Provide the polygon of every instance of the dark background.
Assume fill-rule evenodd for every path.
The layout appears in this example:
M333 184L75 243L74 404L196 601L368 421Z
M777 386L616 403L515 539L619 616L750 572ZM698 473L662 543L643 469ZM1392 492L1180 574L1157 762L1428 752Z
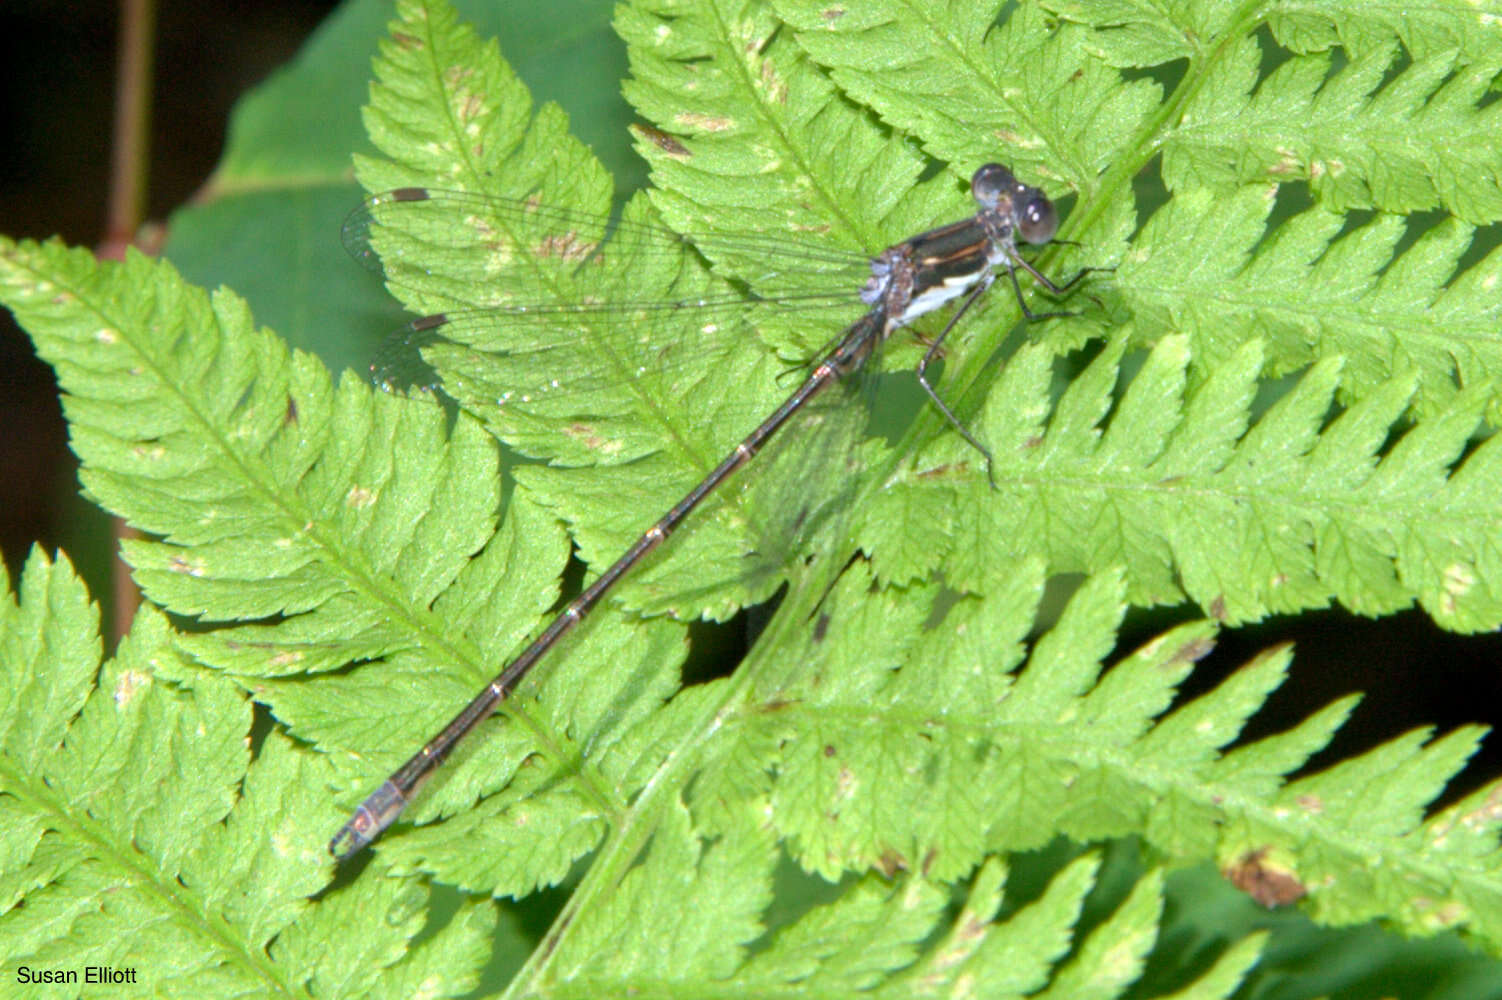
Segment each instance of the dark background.
M8 0L0 6L0 205L0 232L11 237L44 238L58 234L71 244L98 247L104 237L119 23L116 3ZM330 0L250 0L236 4L164 3L157 14L155 95L151 127L148 216L159 221L203 186L220 157L232 102L292 56L310 32L338 5ZM69 451L51 369L36 359L29 341L0 309L0 398L6 411L0 441L0 541L7 570L14 580L33 542L51 553L62 547L77 561L96 597L108 594L108 565L93 554L108 548L108 528L77 495L76 466Z
M95 246L103 236L119 11L112 4L8 0L0 8L0 137L0 233L38 238L59 234L70 243ZM1194 689L1206 687L1258 651L1281 640L1297 643L1293 679L1253 721L1253 734L1282 729L1340 694L1361 689L1368 697L1335 744L1315 761L1326 764L1426 723L1446 728L1502 715L1502 644L1496 636L1466 637L1443 634L1419 611L1373 622L1333 610L1226 633L1211 660L1193 678ZM167 3L159 10L148 213L158 221L200 189L220 156L232 102L292 56L336 4L319 0L250 0L234 4ZM35 359L25 336L0 311L0 395L6 412L0 439L0 549L13 580L32 543L52 553L61 548L76 560L96 596L108 594L107 528L80 497L50 370ZM1452 788L1447 799L1502 771L1502 739L1496 739ZM1137 616L1126 637L1128 644L1144 640L1165 624L1166 615Z

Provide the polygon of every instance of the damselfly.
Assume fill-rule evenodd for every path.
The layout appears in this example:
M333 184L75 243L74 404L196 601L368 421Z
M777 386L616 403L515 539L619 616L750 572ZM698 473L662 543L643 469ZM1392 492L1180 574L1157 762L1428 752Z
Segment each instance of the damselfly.
M1041 190L1022 183L1005 167L988 163L974 173L970 187L978 208L974 216L928 231L891 247L869 262L869 275L857 294L868 310L842 333L800 386L577 597L446 726L369 796L331 840L329 851L343 860L370 842L396 819L416 791L462 740L498 707L533 669L645 556L661 544L711 493L761 450L796 413L830 386L863 366L875 350L894 330L953 301L961 303L939 334L933 338L916 369L919 385L950 424L991 464L989 452L964 426L936 392L926 374L956 322L993 282L999 268L1007 273L1025 317L1032 320L1064 314L1029 312L1015 271L1024 270L1055 296L1073 286L1089 268L1056 285L1018 254L1018 240L1037 246L1051 241L1059 224L1055 208ZM409 187L373 197L346 228L346 240L355 256L371 260L373 252L365 240L372 218L394 207L432 202L446 195ZM417 321L411 328L415 335L437 338L457 318L444 315ZM719 246L752 250L770 247L761 237L714 237ZM595 244L586 241L578 245L549 244L549 253L589 255ZM504 310L515 317L557 307L512 304ZM570 239L579 239L578 226L568 226ZM533 205L517 212L548 212ZM810 250L808 260L820 261L819 252Z

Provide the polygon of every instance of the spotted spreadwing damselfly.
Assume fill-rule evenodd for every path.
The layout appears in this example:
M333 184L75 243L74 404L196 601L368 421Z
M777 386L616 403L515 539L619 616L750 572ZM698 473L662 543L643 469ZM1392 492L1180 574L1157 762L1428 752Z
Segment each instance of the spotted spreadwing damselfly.
M938 412L985 458L989 478L992 457L935 392L927 373L956 322L1004 270L1029 321L1068 313L1031 313L1025 304L1016 271L1024 270L1051 294L1062 295L1091 269L1055 285L1019 255L1018 241L1039 246L1053 239L1058 223L1055 207L1040 189L1023 184L1006 167L988 163L974 173L970 187L978 209L972 216L907 239L863 263L867 275L857 294L866 311L830 344L799 386L569 604L454 717L446 726L363 801L329 843L329 851L342 861L360 850L393 823L422 784L466 736L495 711L540 661L625 577L723 483L751 459L796 415L828 388L863 367L878 346L898 328L957 299L958 307L917 364L917 380ZM345 244L356 258L391 273L392 261L380 259L370 235L375 226L399 224L404 212L474 203L470 216L513 221L550 232L534 249L553 258L587 260L599 245L595 238L625 232L648 246L693 246L706 253L780 253L780 268L837 269L850 257L761 235L687 237L640 223L616 222L547 208L533 201L498 201L471 194L405 187L369 198L345 226ZM547 318L556 326L572 319L627 322L651 310L702 309L709 313L732 304L723 299L657 303L546 305L515 299L494 308L433 315L409 325L405 347L449 343L453 331ZM375 379L389 388L402 388L399 366L382 361L375 366ZM846 290L798 296L810 305L853 301L856 295ZM497 239L491 256L504 257L506 245Z

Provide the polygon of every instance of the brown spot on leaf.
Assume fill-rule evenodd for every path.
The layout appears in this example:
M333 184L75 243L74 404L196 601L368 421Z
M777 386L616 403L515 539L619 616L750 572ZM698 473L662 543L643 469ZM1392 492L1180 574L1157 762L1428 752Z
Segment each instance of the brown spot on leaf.
M1215 642L1212 637L1202 636L1191 639L1174 652L1166 665L1171 665L1184 662L1196 662L1209 654L1215 648Z
M557 258L565 260L578 261L583 260L593 253L598 243L581 238L574 230L562 233L550 234L542 239L533 249L534 255L540 258Z
M887 878L893 878L897 873L908 869L907 859L893 848L886 848L876 861L874 866Z
M1245 854L1236 862L1223 870L1223 874L1235 887L1244 892L1261 905L1270 909L1291 904L1307 894L1307 889L1289 867L1269 861L1269 849L1261 848Z
M651 142L669 156L678 159L687 159L692 155L688 148L670 134L651 126L642 124L631 124L630 130L639 137Z

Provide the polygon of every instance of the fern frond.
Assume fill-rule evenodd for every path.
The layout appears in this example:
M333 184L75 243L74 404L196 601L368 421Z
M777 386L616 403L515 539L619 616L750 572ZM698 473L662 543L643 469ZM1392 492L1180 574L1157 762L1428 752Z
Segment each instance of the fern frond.
M658 189L652 201L677 228L689 232L722 229L802 233L806 242L863 251L886 245L896 232L910 232L964 204L952 185L917 184L923 165L899 137L884 131L875 121L840 104L830 83L779 28L775 14L766 4L736 0L685 3L680 0L649 0L619 8L616 27L630 47L632 78L624 88L629 101L668 131L692 139L693 156L677 157L641 140L636 146L651 165ZM736 273L755 275L766 260L726 261Z
M1412 212L1440 208L1469 223L1486 224L1502 213L1502 191L1494 177L1502 162L1494 138L1502 118L1495 105L1481 106L1499 68L1502 44L1497 43L1479 62L1446 48L1410 62L1396 42L1363 50L1336 72L1329 51L1294 56L1265 79L1258 81L1259 48L1248 38L1230 54L1187 113L1164 152L1164 179L1174 190L1223 186L1269 177L1305 182L1328 209L1375 208L1390 212Z
M1383 917L1416 934L1453 926L1489 943L1498 940L1502 874L1495 849L1502 821L1486 812L1499 786L1471 796L1461 808L1425 819L1424 811L1475 750L1480 729L1465 727L1435 741L1421 730L1311 776L1284 781L1324 745L1355 702L1346 698L1287 732L1227 751L1244 724L1286 677L1288 650L1262 655L1207 694L1174 708L1175 690L1212 645L1213 630L1201 622L1171 631L1101 672L1123 609L1121 579L1096 576L1077 592L1056 625L1027 651L1022 645L1045 582L1034 562L986 601L960 600L933 585L870 596L867 576L849 571L827 605L836 622L822 643L807 643L797 670L722 720L723 740L711 748L689 802L713 830L728 799L770 795L773 822L802 866L832 879L852 870L917 871L940 880L962 877L991 852L1036 849L1061 832L1081 842L1137 834L1165 856L1183 861L1212 857L1226 865L1255 852L1278 852L1310 893L1310 910L1335 925ZM1451 844L1444 836L1461 822L1480 822L1490 855L1468 837ZM760 757L760 774L747 774L745 758Z
M965 3L852 5L836 9L810 0L776 0L777 14L798 30L797 41L844 91L895 127L919 137L931 155L960 169L981 163L977 156L1004 161L1027 178L1079 190L1091 190L1097 177L1114 163L1158 102L1157 87L1145 79L1128 84L1089 53L1096 43L1092 33L1072 25L1051 23L1041 4L1022 5L998 27L994 8Z
M894 126L917 134L938 159L963 165L999 158L1082 196L1063 233L1091 248L1088 263L1122 260L1119 278L1146 339L1164 332L1188 332L1200 362L1218 359L1251 334L1266 339L1273 369L1282 373L1337 354L1351 366L1345 392L1357 397L1412 365L1421 375L1415 410L1433 413L1456 391L1502 372L1495 333L1502 321L1496 286L1502 257L1465 261L1477 227L1502 219L1502 149L1495 141L1499 109L1487 99L1502 63L1502 32L1470 5L1334 4L1294 11L1188 3L1169 10L1115 5L1044 3L1063 20L1053 23L1025 4L996 27L990 12L963 5L906 4L843 8L802 0L778 0L778 13L799 30L798 41L844 90ZM1173 195L1168 220L1136 233L1129 184L1161 154L1161 177ZM1439 208L1452 216L1408 246L1402 221L1389 215L1335 240L1354 207L1397 213ZM1274 185L1305 183L1321 207L1265 237ZM1184 59L1170 92L1145 79L1124 81L1107 66L1149 67ZM985 378L981 351L955 377L962 388ZM1265 24L1288 50L1270 50L1256 30Z
M1495 108L1484 104L1502 56L1497 28L1469 5L1332 4L1294 10L1201 3L1164 8L1049 2L1021 7L997 30L993 10L967 5L894 4L834 9L812 0L776 0L777 14L799 30L798 42L845 91L894 125L919 135L935 158L966 163L980 141L1000 142L1008 159L1031 175L1056 178L1088 193L1110 167L1129 177L1161 149L1164 179L1175 192L1201 186L1223 189L1255 180L1305 181L1332 210L1361 207L1401 212L1440 207L1475 225L1493 221L1502 209ZM1188 65L1169 94L1145 78L1125 84L1108 67L1156 67L1179 59ZM1264 22L1284 51L1280 66L1264 76L1256 30ZM1342 47L1350 60L1333 72L1331 52ZM1062 20L1050 24L1044 7Z
M1502 344L1495 332L1502 321L1502 301L1493 290L1502 273L1502 251L1494 250L1457 276L1460 260L1472 250L1476 230L1454 219L1435 225L1399 252L1409 233L1402 218L1385 214L1354 228L1341 214L1321 208L1307 210L1269 231L1267 219L1274 206L1274 189L1245 189L1229 197L1198 188L1176 197L1145 224L1136 249L1118 271L1119 287L1141 336L1148 340L1171 331L1193 331L1197 366L1209 367L1255 337L1265 341L1271 375L1295 371L1318 359L1339 357L1343 360L1342 397L1361 400L1394 380L1417 379L1412 406L1416 414L1435 414L1450 405L1461 389L1493 382L1502 372ZM1493 384L1486 408L1490 421L1502 410Z
M175 892L250 958L221 959L190 934L162 947L272 979L298 969L284 993L441 992L469 988L495 908L467 902L444 932L410 945L427 918L427 876L486 897L578 881L513 988L519 992L842 992L1145 996L1163 916L1163 876L1154 869L1086 914L1096 861L1064 863L1035 894L1001 892L1016 853L1071 839L1138 838L1155 865L1258 869L1327 925L1375 919L1416 935L1455 930L1482 949L1502 949L1496 784L1434 815L1427 811L1476 746L1479 731L1417 732L1314 774L1302 773L1352 708L1342 700L1282 734L1237 746L1240 731L1286 675L1288 651L1266 653L1200 698L1178 705L1178 688L1214 639L1211 623L1182 624L1108 667L1128 608L1191 598L1223 623L1339 603L1373 615L1418 603L1447 628L1498 628L1496 440L1475 435L1496 404L1496 255L1468 264L1473 229L1453 219L1405 244L1395 216L1356 225L1341 209L1436 204L1490 222L1488 179L1456 179L1465 163L1489 164L1476 123L1487 47L1445 42L1445 7L1404 18L1380 5L1321 18L1189 4L1119 32L1023 4L998 27L963 5L871 8L729 0L639 0L617 15L632 48L632 98L674 141L644 145L660 189L625 206L613 234L593 225L539 246L522 210L486 215L482 196L562 212L608 212L608 180L553 107L537 109L501 59L438 0L407 0L379 64L367 121L383 158L359 161L367 185L443 187L463 209L410 227L376 209L370 237L395 292L418 311L488 308L520 288L559 308L571 332L517 323L541 347L501 358L494 329L429 353L461 411L340 381L258 328L231 292L207 296L139 255L113 266L55 245L0 243L0 290L58 372L90 495L151 535L127 549L150 600L203 626L179 637L150 612L120 662L148 664L173 702L154 717L174 753L103 772L124 805L13 808L75 780L48 762L110 742L108 699L89 687L94 636L15 617L15 686L3 798L28 858L70 810L101 826L92 836ZM1064 254L1121 265L1080 289L1103 308L1045 327L995 375L997 345L1017 303L994 293L947 342L942 387L995 456L993 492L975 453L929 414L848 465L814 449L769 450L588 621L429 787L378 849L378 867L302 906L328 879L321 843L338 823L329 795L352 804L501 666L556 602L570 537L597 572L788 394L785 372L840 328L764 310L721 324L660 309L631 344L570 305L627 292L630 303L738 299L791 285L818 292L849 257L967 211L956 175L925 176L920 147L967 168L1000 157L1056 194L1076 190ZM1360 119L1344 175L1310 188L1321 205L1271 224L1275 106ZM721 617L786 587L778 614L735 675L679 690L686 617ZM1241 932L1188 959L1164 958L1180 996L1226 996L1241 984L1262 942ZM114 886L24 870L9 926L33 953L62 947L27 923L52 892L93 913ZM1418 135L1458 122L1466 142L1426 156L1363 157L1395 108L1412 110ZM1174 200L1139 227L1130 180L1160 148ZM1247 36L1267 22L1294 51L1284 68L1249 88ZM1101 311L1125 326L1085 368L1054 385L1058 349L1103 335ZM174 809L199 838L171 831L153 793L173 760L196 772ZM706 236L676 252L634 253L621 237L665 222ZM810 274L794 277L756 254L791 229L808 237ZM1189 63L1173 91L1115 72L1146 53ZM1056 622L1039 612L1045 581L1069 571L1088 574ZM277 726L248 763L246 689L270 708ZM787 902L788 860L832 883ZM838 517L809 519L810 497L850 503L856 538ZM215 724L216 742L187 747L178 713ZM498 441L547 464L518 464L506 491ZM719 351L698 366L671 353L694 336ZM1310 91L1335 39L1352 59ZM73 672L33 682L55 651ZM1264 392L1269 374L1302 371L1282 392ZM547 401L503 397L546 380Z
M427 924L428 891L373 878L321 906L305 898L325 886L330 874L321 828L337 816L328 801L334 775L326 760L273 731L250 754L251 703L229 680L192 665L175 649L175 636L160 613L143 608L115 657L101 666L97 613L69 565L33 552L21 577L18 603L7 587L0 615L0 799L6 850L0 854L0 932L8 980L22 969L74 974L81 986L85 967L107 967L131 978L100 981L100 989L161 995L411 996L402 986L422 982L428 996L455 996L473 990L495 916L485 905L464 902L446 927L419 944L412 940ZM355 914L381 914L357 949L339 947Z
M982 427L994 454L998 492L977 496L945 477L964 447L940 441L876 498L863 537L884 579L915 580L944 564L956 586L984 590L998 560L1038 553L1057 569L1099 570L1118 563L1126 570L1133 602L1151 603L1189 597L1224 620L1239 622L1337 601L1360 614L1386 614L1416 602L1447 628L1475 632L1502 623L1502 602L1490 581L1499 530L1494 467L1502 453L1495 438L1465 452L1491 394L1487 385L1470 388L1387 446L1413 391L1414 380L1388 380L1364 400L1328 420L1343 370L1333 359L1316 365L1254 423L1249 408L1263 361L1259 342L1245 343L1195 388L1187 389L1188 339L1173 336L1160 342L1118 400L1112 394L1119 376L1120 340L1079 375L1049 413L1050 359L1043 348L1026 348L1013 358L994 388ZM894 523L920 536L888 540Z
M1499 112L1486 99L1502 61L1502 37L1493 21L1469 4L1433 4L1418 10L1409 5L1379 2L1330 4L1291 10L1192 3L1170 11L1084 4L1046 4L1068 20L1100 29L1089 33L1089 47L1117 66L1148 67L1183 58L1189 67L1166 102L1175 113L1148 126L1159 131L1165 180L1175 192L1202 185L1221 189L1264 178L1284 184L1303 180L1329 209L1373 208L1394 213L1438 208L1478 226L1495 220L1502 211L1499 152L1494 141ZM1264 23L1279 46L1270 72L1255 32Z
M346 784L361 789L393 765L451 705L462 704L553 601L565 551L557 526L525 500L509 505L506 528L492 535L499 479L493 442L466 416L447 431L442 408L376 394L354 377L334 387L315 360L290 353L268 332L254 329L241 302L225 291L212 298L183 284L169 265L133 256L117 267L55 245L5 244L0 269L10 302L58 373L88 491L102 504L159 539L127 542L128 556L148 597L176 613L233 623L182 640L195 656L246 679L301 738L348 751ZM668 691L681 650L678 627L661 621L645 632L599 631L591 648L608 661L636 653L644 665L619 677L633 688L623 700L600 685L558 706L559 716L507 729L432 806L449 809L505 782L540 740L558 760L570 760L575 739L600 739L577 729L578 713L593 714L606 729L623 725ZM386 657L383 673L327 674L351 659ZM601 786L584 782L592 808L608 813L617 806ZM556 856L567 845L543 836L538 846ZM409 711L417 698L435 710L423 719ZM435 679L434 661L449 669Z
M1161 907L1162 877L1155 872L1139 880L1110 917L1078 941L1073 940L1085 896L1093 889L1099 861L1087 855L1062 868L1037 898L1000 917L1007 869L994 861L980 870L956 910L951 892L915 873L888 881L872 875L854 882L833 901L815 905L793 922L768 932L753 919L770 895L774 850L767 832L739 826L736 833L708 843L693 837L688 813L676 808L657 832L646 860L626 876L618 900L588 912L531 988L593 997L635 991L665 995L706 984L723 995L946 996L984 989L986 996L1118 997L1139 981L1142 957L1154 946ZM1230 946L1178 996L1227 997L1239 986L1260 951L1261 935L1251 935ZM628 908L650 898L650 914Z

